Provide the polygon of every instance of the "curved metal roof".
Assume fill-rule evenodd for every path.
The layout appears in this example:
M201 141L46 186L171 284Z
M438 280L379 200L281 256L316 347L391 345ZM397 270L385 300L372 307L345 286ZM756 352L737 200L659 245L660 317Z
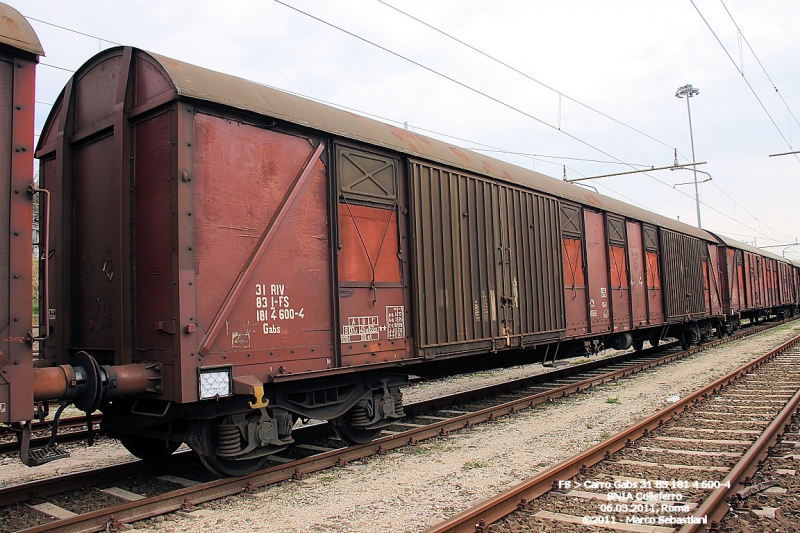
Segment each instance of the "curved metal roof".
M37 56L44 56L45 54L38 37L28 21L15 9L5 4L0 3L0 43L31 53Z
M217 103L319 130L342 137L360 141L471 172L491 176L532 188L563 199L615 213L711 241L717 240L704 231L575 185L434 139L244 79L210 70L156 54L149 53L167 72L180 96Z
M744 250L760 255L774 259L778 261L791 264L792 261L771 252L750 245L714 232L708 232L715 236L721 244L732 248Z

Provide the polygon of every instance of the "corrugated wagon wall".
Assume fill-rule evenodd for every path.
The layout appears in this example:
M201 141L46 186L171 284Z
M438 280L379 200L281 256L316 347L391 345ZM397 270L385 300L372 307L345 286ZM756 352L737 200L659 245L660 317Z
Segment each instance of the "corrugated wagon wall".
M703 258L703 251L704 243L696 238L661 228L660 235L665 306L668 321L674 321L681 318L698 318L707 312L704 295Z
M415 259L415 286L418 311L417 322L420 349L440 348L427 354L510 346L545 338L556 339L565 328L564 295L561 263L558 200L488 180L417 161L410 161L410 191L412 215L412 247Z

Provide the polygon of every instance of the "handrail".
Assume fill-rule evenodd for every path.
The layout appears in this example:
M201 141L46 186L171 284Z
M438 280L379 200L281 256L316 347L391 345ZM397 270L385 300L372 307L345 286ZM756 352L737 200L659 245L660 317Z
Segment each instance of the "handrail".
M43 304L40 308L40 316L44 315L44 322L40 318L39 331L39 336L30 335L31 341L43 341L48 339L50 335L49 282L49 249L51 202L51 196L48 190L35 187L32 183L27 188L29 196L39 193L45 194L45 232L44 230L45 240L43 252L42 250L41 241L39 246L40 252L38 260L44 263L41 279L43 280L39 293L44 295L43 300ZM44 336L40 335L44 327Z

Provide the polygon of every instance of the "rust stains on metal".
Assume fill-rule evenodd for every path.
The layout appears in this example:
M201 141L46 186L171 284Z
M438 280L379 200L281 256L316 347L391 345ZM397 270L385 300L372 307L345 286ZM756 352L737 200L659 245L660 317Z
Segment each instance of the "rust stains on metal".
M583 196L586 204L591 205L595 207L602 208L603 204L601 200L596 196L590 193L585 193Z
M45 54L41 44L36 34L28 21L15 9L5 4L0 3L0 43L28 52L38 56L44 56Z
M389 127L390 133L407 147L414 153L420 153L420 149L416 144L417 137L411 133L405 130L390 126Z
M452 152L464 162L468 164L471 162L469 158L460 150L458 148L454 147L450 146L452 147L449 147Z

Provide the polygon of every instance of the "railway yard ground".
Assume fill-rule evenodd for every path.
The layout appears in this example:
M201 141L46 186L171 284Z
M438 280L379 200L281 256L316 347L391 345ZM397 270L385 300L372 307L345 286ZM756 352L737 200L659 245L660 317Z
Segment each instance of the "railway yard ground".
M348 532L422 531L486 498L490 497L587 448L724 375L800 333L800 323L794 321L759 334L708 349L684 359L574 395L469 428L348 464L249 492L206 503L191 512L172 513L130 524L141 532L203 531ZM101 439L92 448L68 444L72 457L30 470L12 456L0 458L0 486L131 460L131 456L113 440ZM413 384L404 391L406 404L523 375L531 375L545 370L540 364Z

